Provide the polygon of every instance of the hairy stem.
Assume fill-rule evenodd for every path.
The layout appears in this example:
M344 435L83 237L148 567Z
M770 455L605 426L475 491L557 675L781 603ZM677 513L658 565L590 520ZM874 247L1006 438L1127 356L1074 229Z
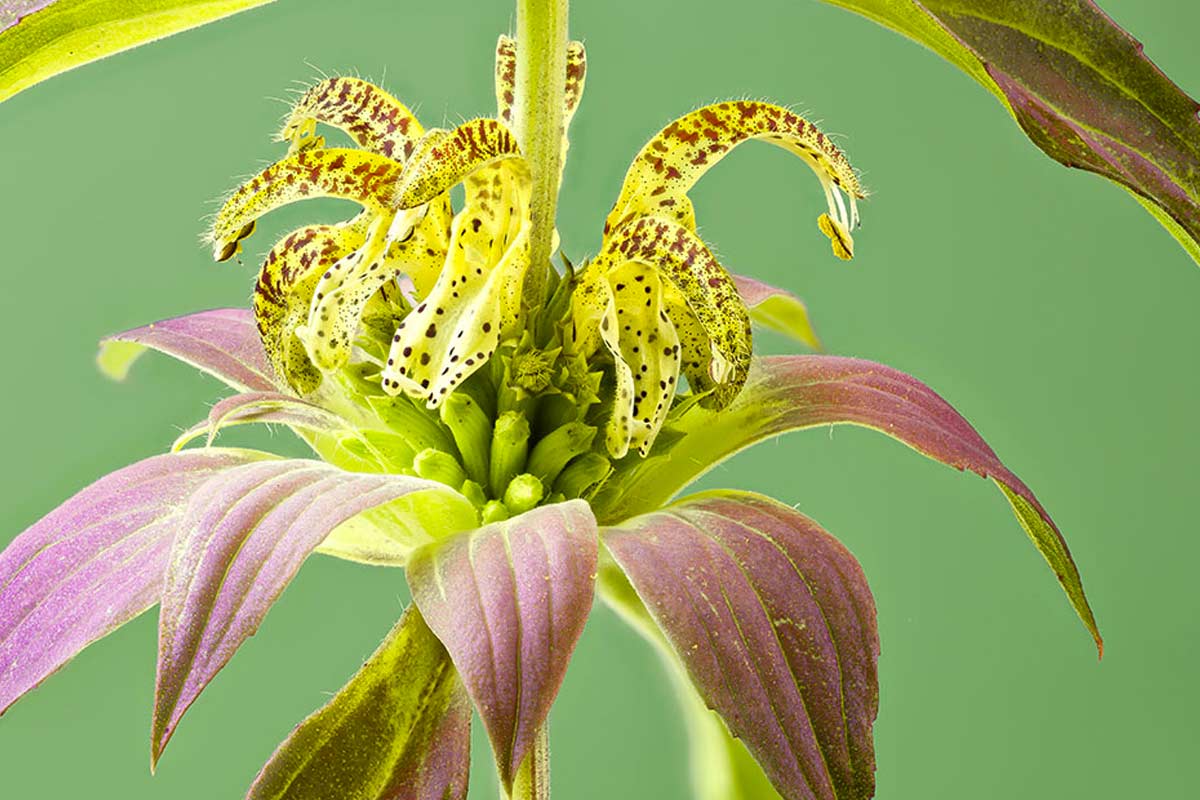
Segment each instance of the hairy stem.
M532 170L530 261L524 288L524 302L527 309L538 309L544 306L555 224L555 213L562 163L562 139L564 132L564 83L566 67L568 0L517 0L517 57L512 121L515 135Z
M548 726L544 724L537 735L533 748L523 761L515 777L511 800L548 800L550 792L550 778L548 732Z

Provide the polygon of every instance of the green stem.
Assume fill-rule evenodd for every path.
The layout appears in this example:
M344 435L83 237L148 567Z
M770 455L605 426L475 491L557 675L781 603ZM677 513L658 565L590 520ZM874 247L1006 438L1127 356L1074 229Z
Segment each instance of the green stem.
M512 794L510 800L548 800L550 792L550 775L547 725L545 723L538 733L533 747L522 763L515 777Z
M517 57L512 121L514 133L532 172L530 263L524 286L524 304L527 309L536 310L544 306L555 224L555 213L562 163L562 140L564 133L564 87L566 67L568 0L517 0Z

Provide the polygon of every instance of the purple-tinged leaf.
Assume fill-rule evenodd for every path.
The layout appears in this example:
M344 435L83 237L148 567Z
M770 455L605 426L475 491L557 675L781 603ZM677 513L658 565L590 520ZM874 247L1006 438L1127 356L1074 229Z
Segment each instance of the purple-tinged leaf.
M415 506L428 500L438 509L462 506L473 519L471 503L442 484L404 476L351 473L313 460L280 460L230 469L204 484L193 496L174 543L161 599L158 676L152 734L152 762L157 760L185 711L244 641L255 632L269 609L309 555L333 530L357 516L406 498L414 516L420 511ZM447 525L456 516L445 514Z
M283 424L298 430L319 434L338 434L352 432L354 428L353 423L315 403L297 397L276 392L244 392L221 400L213 406L206 420L194 425L176 439L172 449L178 450L199 437L205 437L210 446L222 428L233 425L257 423L266 424Z
M826 0L833 4L850 9L923 43L972 76L1004 102L1029 138L1048 155L1064 165L1095 172L1127 188L1196 259L1200 259L1200 106L1144 55L1143 47L1090 0L927 0L899 3L894 0Z
M790 292L742 275L733 275L738 292L749 311L752 320L776 332L793 338L815 350L821 350L822 346L813 328L807 308L801 299Z
M114 379L123 380L135 360L148 348L157 350L199 368L239 391L248 392L272 392L277 390L272 371L264 353L252 313L247 309L230 308L205 311L165 320L110 336L102 340L98 360L101 370Z
M250 800L462 800L467 794L469 769L471 702L446 650L426 624L414 604L410 606L373 655L331 701L297 726L260 772L246 797Z
M270 455L242 450L212 449L152 457L110 474L86 488L20 534L0 555L0 713L91 643L147 610L158 601L171 544L190 494L205 481L222 471Z
M1102 643L1077 570L1064 538L1036 497L1001 461L968 422L925 384L892 368L864 360L829 356L785 356L760 359L735 403L719 414L694 406L676 424L683 434L663 457L621 463L591 504L603 524L656 509L685 486L727 457L760 441L790 431L818 426L853 424L878 430L899 440L925 455L960 470L969 470L993 480L1007 497L1018 519L1055 574L1073 606L1102 654Z
M865 800L875 793L872 727L878 708L877 661L879 650L874 603L860 567L847 549L807 517L766 497L725 491L689 498L668 508L601 530L602 538L678 656L706 704L722 715L731 732L743 741L786 800Z
M507 790L546 719L592 605L597 559L596 524L587 504L579 500L537 508L520 516L459 535L415 552L407 568L414 601L451 655L482 718L493 746L501 779Z

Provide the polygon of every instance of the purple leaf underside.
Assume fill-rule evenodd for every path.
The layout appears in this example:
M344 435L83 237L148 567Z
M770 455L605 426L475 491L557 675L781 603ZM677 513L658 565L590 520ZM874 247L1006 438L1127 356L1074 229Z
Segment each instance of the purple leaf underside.
M960 470L969 470L994 481L1005 495L1019 521L1049 565L1101 653L1103 645L1077 569L1062 534L1031 491L998 457L967 421L925 384L890 367L864 360L831 356L814 355L766 357L757 361L744 390L730 407L718 413L694 407L677 423L683 434L667 456L622 464L592 504L602 524L658 508L689 483L727 457L758 442L791 431L819 426L853 424L877 430L905 443L922 454Z
M851 554L812 520L768 498L743 493L725 492L688 498L672 506L601 531L602 538L684 665L706 704L723 717L732 734L743 740L779 792L788 800L865 800L874 794L872 726L878 710L877 662L879 650L874 604L863 573Z
M157 760L187 708L257 627L313 549L337 526L361 513L415 492L452 492L444 485L404 476L351 473L312 460L280 460L231 469L204 485L192 498L172 550L161 601L158 675L152 735L152 759Z
M263 350L252 312L248 309L228 308L199 312L154 323L110 336L102 340L100 360L105 369L116 378L123 378L137 354L126 355L109 363L110 356L121 344L156 350L192 365L242 392L275 392L277 388L272 369Z
M87 487L19 535L0 556L0 713L87 646L158 603L172 541L192 492L216 474L265 456L248 451L212 449L152 457L109 474Z
M415 553L407 572L415 603L451 655L480 714L492 742L502 783L508 788L546 718L565 673L571 655L591 609L597 561L596 524L585 502L576 501L540 507L517 517L456 536Z

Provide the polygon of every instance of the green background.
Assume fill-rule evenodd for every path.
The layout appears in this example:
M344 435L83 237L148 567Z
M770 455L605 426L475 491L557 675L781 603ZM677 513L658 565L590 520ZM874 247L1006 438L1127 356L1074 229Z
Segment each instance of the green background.
M586 97L575 122L559 222L567 254L577 259L596 249L603 218L634 152L661 124L701 103L731 96L768 97L806 110L845 146L872 191L853 264L837 263L813 224L823 198L809 171L773 147L744 147L694 192L703 232L730 266L802 293L830 350L879 360L918 375L958 407L1049 508L1071 543L1109 648L1102 664L1047 570L991 484L922 459L901 445L864 430L813 431L763 445L709 474L703 485L758 489L804 510L845 541L862 562L878 600L883 654L877 739L879 798L1187 797L1197 745L1197 613L1196 460L1200 270L1127 194L1093 176L1066 170L1040 155L987 92L929 52L855 15L811 1L747 0L734 4L656 0L576 1L571 32L587 41L590 69ZM282 152L269 138L286 108L274 99L323 70L379 79L433 126L491 112L491 46L513 23L509 3L284 2L72 72L0 105L0 335L4 344L1 544L99 474L161 450L224 391L214 382L164 358L147 358L124 385L105 382L93 367L94 342L103 334L192 310L247 302L256 259L287 228L343 209L295 206L270 218L250 242L247 264L212 265L197 239L216 197ZM0 794L6 797L236 798L277 742L353 672L391 625L407 596L400 574L314 557L263 626L193 708L152 779L147 770L156 616L149 613L88 651L0 719ZM605 607L596 607L553 714L554 789L560 798L686 798L685 742L655 657ZM1200 5L1187 1L1105 0L1104 6L1186 90L1200 92ZM476 736L474 797L494 796L485 742ZM783 341L763 337L763 349L783 350Z

